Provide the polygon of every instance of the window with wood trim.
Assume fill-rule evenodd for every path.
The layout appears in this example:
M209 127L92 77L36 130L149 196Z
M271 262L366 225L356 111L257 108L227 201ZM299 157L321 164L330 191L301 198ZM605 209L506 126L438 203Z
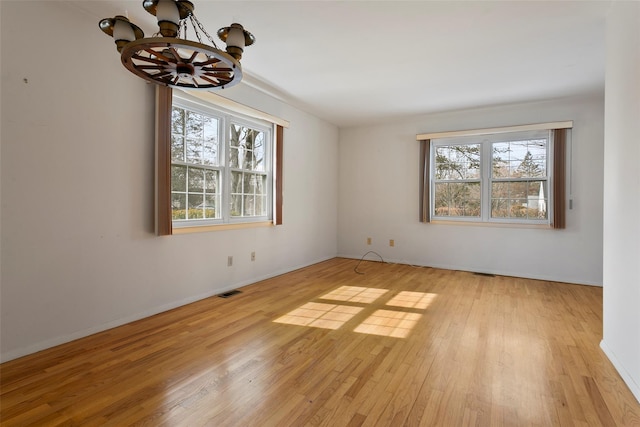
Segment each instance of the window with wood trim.
M182 92L174 93L171 89L159 88L157 112L157 158L158 162L157 193L157 231L159 235L173 234L177 229L231 224L268 223L282 224L282 218L282 127L271 122L224 109Z
M427 135L433 138L421 138L421 181L420 220L426 222L437 220L538 225L548 225L554 228L564 228L565 168L565 128L546 129L534 125L525 127L503 128L497 130L449 132Z

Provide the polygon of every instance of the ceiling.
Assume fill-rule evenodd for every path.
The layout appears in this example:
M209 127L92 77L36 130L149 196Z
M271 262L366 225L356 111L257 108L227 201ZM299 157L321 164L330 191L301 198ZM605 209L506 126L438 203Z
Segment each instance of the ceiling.
M367 124L410 115L554 98L601 92L604 86L604 24L610 1L251 1L220 1L192 0L195 5L195 14L212 36L221 27L237 21L256 36L256 44L246 48L242 61L246 84L258 87L275 96L341 127ZM144 11L141 1L69 1L99 19L126 12L149 36L156 31L155 18Z

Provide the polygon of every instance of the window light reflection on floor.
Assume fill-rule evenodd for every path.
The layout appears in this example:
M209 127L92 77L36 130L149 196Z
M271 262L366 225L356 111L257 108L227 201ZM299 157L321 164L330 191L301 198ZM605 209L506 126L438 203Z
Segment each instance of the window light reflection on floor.
M354 329L355 332L401 338L406 338L422 315L417 313L411 313L387 310L378 310Z
M436 298L437 294L430 293L403 291L399 293L386 303L386 305L399 307L421 309L426 309L433 301Z
M389 291L386 289L349 286L342 286L318 298L323 299L352 302L357 303L364 303L366 304L371 303Z
M315 327L335 330L339 328L363 309L362 307L358 307L310 302L300 307L277 319L274 322L294 325Z

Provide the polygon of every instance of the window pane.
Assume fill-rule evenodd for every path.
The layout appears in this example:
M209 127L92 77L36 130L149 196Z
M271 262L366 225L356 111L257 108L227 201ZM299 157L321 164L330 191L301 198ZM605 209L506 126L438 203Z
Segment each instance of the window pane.
M217 196L204 196L204 202L203 206L204 210L204 218L218 218L218 203Z
M182 135L184 134L185 112L182 108L172 107L172 133Z
M255 199L253 195L246 195L244 198L244 209L243 216L255 216Z
M547 139L532 139L521 141L509 141L493 143L492 152L492 169L493 177L542 177L546 176L547 150Z
M253 194L255 191L257 186L257 182L258 176L254 174L245 174L245 179L243 191L246 194Z
M267 200L266 196L256 196L256 215L265 216L267 215Z
M197 113L186 110L186 133L187 137L198 139L202 139L203 131L203 116Z
M265 134L266 133L253 129L232 123L231 128L230 142L231 146L230 153L230 167L248 170L265 170L264 154Z
M186 161L190 163L202 164L203 148L201 139L195 139L187 138L186 149Z
M231 194L230 199L230 215L233 217L237 217L242 216L242 198L243 198L242 194Z
M437 146L436 151L435 178L441 180L476 179L480 177L480 144L468 144L463 145Z
M257 179L256 180L256 194L260 194L265 195L267 194L267 179L266 175L256 175Z
M242 193L243 183L243 174L244 173L235 171L231 173L231 181L230 183L231 193Z
M172 161L184 161L184 138L181 136L172 135L171 140L171 157Z
M244 147L230 147L229 164L230 168L240 169L244 169L244 151L245 153Z
M505 182L493 182L491 188L491 216L495 218L512 218L543 219L547 219L547 207L548 199L546 195L546 181L509 181Z
M172 220L182 219L186 219L186 194L178 194L172 193L172 200L171 204L172 208Z
M204 173L205 183L205 187L204 189L205 193L218 193L218 178L219 172L212 170L205 170Z
M253 154L253 170L260 171L265 171L264 140L264 133L260 133L260 138L256 140L254 147Z
M204 193L204 170L202 169L194 168L190 167L188 171L188 189L189 193L195 192L198 193Z
M218 150L218 120L210 117L204 117L203 149L203 163L209 165L219 165Z
M188 219L199 219L204 217L203 200L203 196L200 194L188 194Z
M171 168L171 187L172 191L176 191L185 192L186 190L186 180L187 168L184 166L179 166L173 165Z
M480 183L475 182L473 183L447 183L435 183L435 216L470 217L480 217L481 212L480 201Z

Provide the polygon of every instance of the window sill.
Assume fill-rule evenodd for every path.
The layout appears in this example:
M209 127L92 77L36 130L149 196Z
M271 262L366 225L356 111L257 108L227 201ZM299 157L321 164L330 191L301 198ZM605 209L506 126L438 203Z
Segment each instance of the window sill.
M554 229L548 224L507 223L505 222L484 222L464 221L442 220L431 220L429 224L446 225L471 226L482 227L514 228L522 228L545 229Z
M249 228L262 227L269 227L274 226L273 221L262 221L260 222L252 222L228 224L205 225L199 226L191 226L175 227L171 230L173 235L217 231Z

